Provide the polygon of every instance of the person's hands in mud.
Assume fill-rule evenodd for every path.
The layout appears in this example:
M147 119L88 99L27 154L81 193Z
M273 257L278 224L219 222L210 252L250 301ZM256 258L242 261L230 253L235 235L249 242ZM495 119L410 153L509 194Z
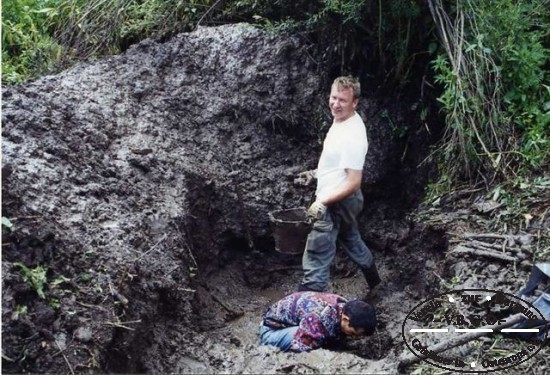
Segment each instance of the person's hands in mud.
M294 180L294 184L296 185L303 186L310 186L313 182L315 178L316 172L316 170L310 170L299 173Z

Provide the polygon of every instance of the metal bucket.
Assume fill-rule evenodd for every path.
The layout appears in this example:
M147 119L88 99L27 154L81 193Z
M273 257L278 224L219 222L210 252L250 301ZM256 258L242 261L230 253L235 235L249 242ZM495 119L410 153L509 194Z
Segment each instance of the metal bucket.
M302 207L273 211L269 213L270 224L275 241L275 248L277 252L288 254L301 254L304 250L307 238L311 228L311 224L306 221L306 209Z

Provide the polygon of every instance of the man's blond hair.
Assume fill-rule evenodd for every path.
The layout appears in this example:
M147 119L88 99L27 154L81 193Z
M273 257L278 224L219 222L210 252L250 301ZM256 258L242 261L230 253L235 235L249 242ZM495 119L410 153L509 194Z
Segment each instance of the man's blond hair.
M358 99L360 96L360 83L357 78L356 78L352 76L339 76L341 77L337 77L334 81L332 85L337 87L338 91L351 88L353 91L354 99Z

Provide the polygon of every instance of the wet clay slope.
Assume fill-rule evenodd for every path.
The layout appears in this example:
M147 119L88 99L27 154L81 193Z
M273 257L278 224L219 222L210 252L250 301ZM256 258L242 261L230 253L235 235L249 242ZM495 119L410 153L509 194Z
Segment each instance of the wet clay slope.
M290 195L285 185L275 183L288 165L304 163L309 145L300 145L282 132L294 127L307 127L317 102L320 82L311 58L302 42L289 36L269 36L258 30L239 25L199 30L191 34L183 34L164 44L145 41L121 56L78 67L57 76L50 76L3 92L3 215L13 219L14 232L4 232L3 261L3 347L5 371L67 372L63 352L75 370L90 368L100 369L110 361L113 370L144 371L115 346L121 331L136 329L146 335L165 320L178 321L180 340L166 344L183 351L192 328L189 283L199 264L215 263L217 253L229 238L248 238L246 233L267 231L267 207L281 205ZM37 276L42 298L22 280ZM247 180L246 190L235 185L244 174ZM255 218L244 225L243 217ZM40 277L38 265L47 272Z
M326 119L326 83L313 49L294 36L269 34L244 25L201 28L163 43L144 41L120 56L78 66L66 72L3 90L2 127L2 215L11 219L13 228L3 227L2 268L2 339L4 372L66 372L70 371L173 372L213 371L245 365L224 361L224 351L204 351L216 343L196 330L202 315L201 295L209 294L193 281L227 265L226 251L265 251L272 248L267 211L307 204L313 190L297 188L291 183L296 172L315 166L319 150L319 124ZM373 132L372 153L367 166L371 176L382 176L392 139L381 129ZM244 290L247 301L254 300L258 315L270 299L257 299ZM207 297L205 310L212 310L208 303L229 311ZM377 111L373 104L364 107L366 113ZM258 324L254 315L249 324Z
M266 197L283 202L285 198L284 186L273 186L273 181L281 178L280 157L290 165L298 165L309 153L282 135L281 127L308 129L317 104L320 82L311 58L299 41L288 37L270 37L257 30L240 26L201 29L195 33L182 35L167 43L144 42L122 56L79 67L59 76L45 78L31 84L4 91L4 165L7 209L26 208L62 222L72 228L81 226L91 220L100 226L85 226L84 230L94 239L97 234L89 231L134 232L149 213L156 211L165 219L187 216L197 201L212 192L227 189L241 171L252 181L243 188L248 211L262 213ZM242 231L235 190L210 206L199 208L208 212L214 227L221 224L231 232ZM124 248L136 247L125 235ZM97 244L114 246L112 240Z

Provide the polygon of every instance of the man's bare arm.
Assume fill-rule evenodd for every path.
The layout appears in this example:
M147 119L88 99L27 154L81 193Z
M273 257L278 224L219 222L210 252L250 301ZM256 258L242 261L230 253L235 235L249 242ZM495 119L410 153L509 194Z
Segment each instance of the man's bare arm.
M323 205L327 206L342 200L346 198L360 188L362 180L362 170L349 169L345 169L347 176L345 181L341 184L338 187L333 193L324 199L320 201Z

